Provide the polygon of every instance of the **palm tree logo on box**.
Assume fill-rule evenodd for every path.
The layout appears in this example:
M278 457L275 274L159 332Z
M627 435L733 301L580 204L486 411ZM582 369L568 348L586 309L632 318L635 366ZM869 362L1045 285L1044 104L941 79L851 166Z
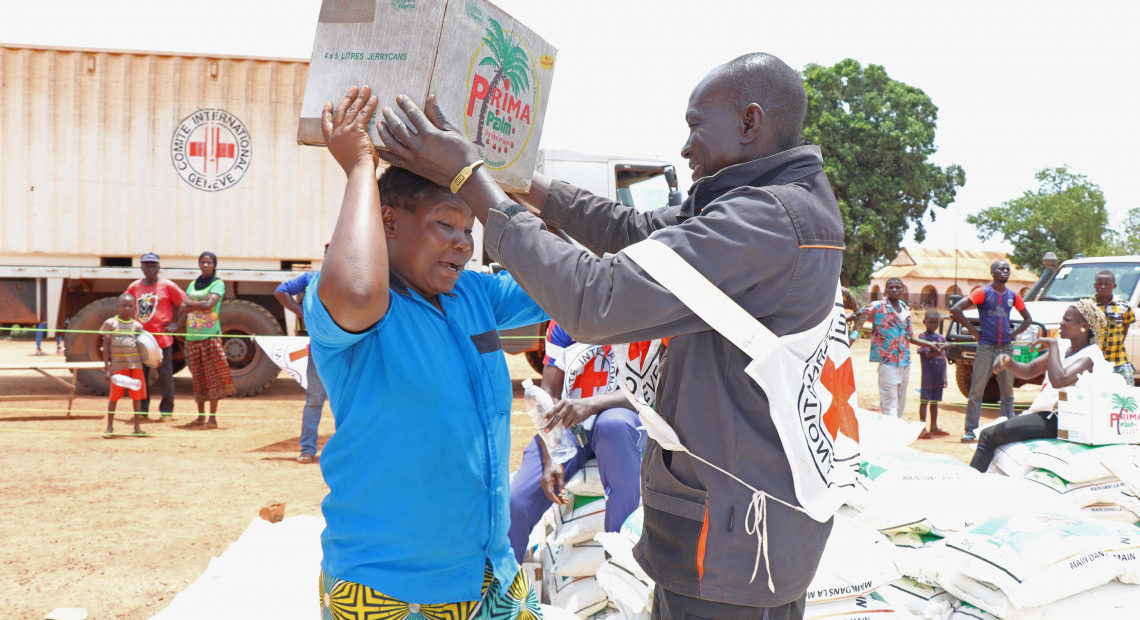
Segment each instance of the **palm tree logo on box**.
M1136 414L1137 403L1136 399L1125 394L1115 393L1112 398L1113 407L1118 410L1110 415L1110 424L1114 426L1115 430L1118 435L1127 434L1134 434L1137 430L1137 423L1140 422L1140 414Z
M499 169L509 167L525 149L534 125L535 109L538 98L534 61L524 42L509 31L504 31L497 20L488 19L490 26L485 29L483 40L472 59L467 79L468 96L464 120L465 134L476 144L485 163L490 168Z

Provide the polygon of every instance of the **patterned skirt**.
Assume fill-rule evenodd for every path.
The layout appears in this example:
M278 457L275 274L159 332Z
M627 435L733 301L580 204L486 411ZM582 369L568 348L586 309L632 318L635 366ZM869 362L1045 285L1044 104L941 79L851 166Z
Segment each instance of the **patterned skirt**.
M322 620L541 620L542 616L538 601L526 572L520 569L511 584L503 590L488 564L485 571L482 588L483 600L437 604L416 604L399 601L361 584L337 579L320 571L319 590Z
M220 338L214 337L203 340L186 342L186 361L192 375L194 396L197 403L202 403L226 397L236 393Z

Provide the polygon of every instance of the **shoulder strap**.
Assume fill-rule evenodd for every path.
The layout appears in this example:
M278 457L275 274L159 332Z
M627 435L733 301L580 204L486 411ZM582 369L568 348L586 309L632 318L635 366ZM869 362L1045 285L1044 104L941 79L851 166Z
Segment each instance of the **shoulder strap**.
M778 339L776 335L708 280L671 248L654 239L647 239L622 249L623 253L643 269L660 284L669 290L698 316L723 336L755 360L763 362L774 350Z

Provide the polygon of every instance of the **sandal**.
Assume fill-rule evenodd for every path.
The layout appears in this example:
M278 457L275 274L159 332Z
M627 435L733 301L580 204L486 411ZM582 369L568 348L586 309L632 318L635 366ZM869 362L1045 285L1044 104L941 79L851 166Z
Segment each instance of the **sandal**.
M932 433L928 430L923 430L918 437L920 439L929 439L932 437Z
M949 436L950 433L941 429L935 429L931 431L931 435L936 437L940 437Z

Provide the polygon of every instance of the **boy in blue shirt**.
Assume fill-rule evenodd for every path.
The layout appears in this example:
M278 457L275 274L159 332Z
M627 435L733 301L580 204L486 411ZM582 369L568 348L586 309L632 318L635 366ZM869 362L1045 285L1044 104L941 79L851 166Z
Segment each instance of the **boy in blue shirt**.
M947 367L946 340L938 331L941 324L941 316L937 309L928 309L924 316L925 331L916 337L920 340L932 343L928 345L921 345L918 351L921 357L921 382L919 416L920 421L926 423L928 405L930 416L929 428L924 430L919 437L928 438L946 436L947 432L939 428L937 422L938 406L942 399L943 391L947 384Z
M506 274L492 275L462 269L473 254L472 211L451 191L403 170L391 167L376 183L377 156L364 127L377 106L367 87L351 89L335 110L326 102L321 125L330 152L348 175L342 206L322 270L308 287L303 306L313 355L325 385L337 426L323 450L319 465L330 490L321 507L326 521L319 595L324 618L406 617L411 616L500 619L541 617L536 598L508 543L509 510L508 467L512 388L496 330L538 322L547 316Z

